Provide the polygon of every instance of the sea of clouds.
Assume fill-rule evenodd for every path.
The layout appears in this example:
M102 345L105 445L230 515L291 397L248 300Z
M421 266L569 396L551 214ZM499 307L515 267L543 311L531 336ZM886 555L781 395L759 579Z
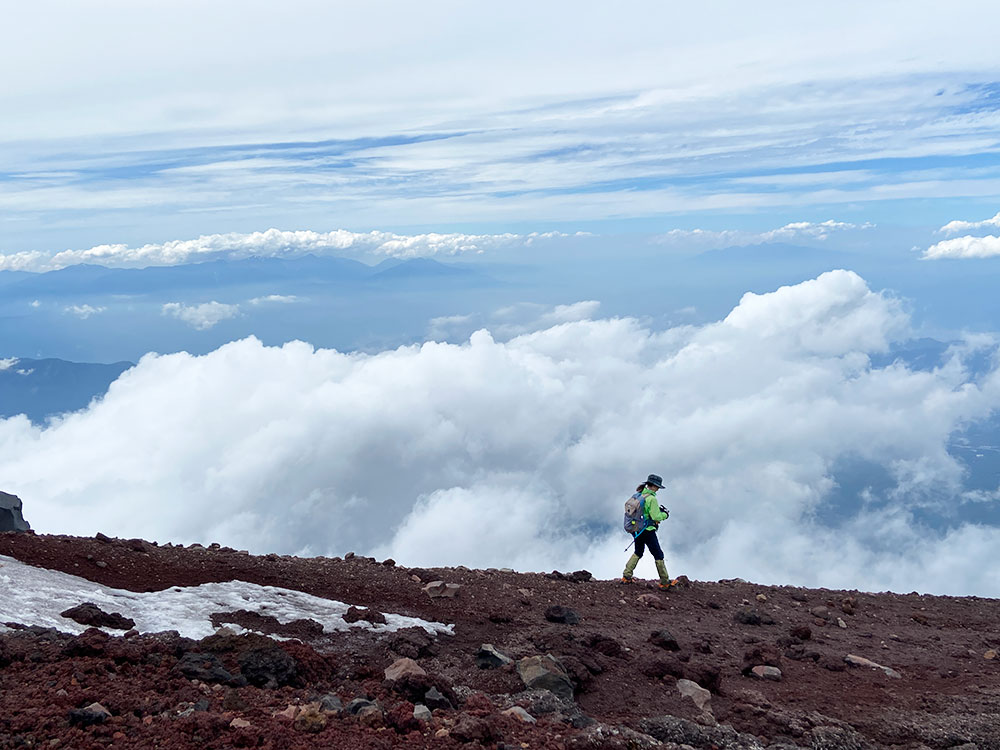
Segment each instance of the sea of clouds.
M1000 528L964 523L933 530L919 520L922 508L963 502L963 468L947 450L949 435L1000 407L1000 370L995 354L988 372L973 375L965 361L996 346L987 336L954 347L945 364L931 371L912 370L901 363L875 367L869 356L913 335L903 304L845 270L761 295L749 294L721 322L656 331L631 318L569 320L504 339L480 329L461 345L433 342L370 354L323 350L299 341L272 348L253 338L232 342L204 356L149 354L116 381L102 400L40 428L21 416L0 421L0 473L6 490L23 497L26 517L40 532L139 536L164 542L216 542L253 550L336 555L350 550L411 565L509 566L519 570L587 569L604 578L620 576L628 538L620 529L623 501L649 472L667 480L660 499L672 512L659 531L671 573L706 579L737 577L764 582L849 588L1000 595L1000 572L986 563L1000 543ZM895 482L888 492L873 492L831 524L823 510L836 490L833 467L848 458L882 466ZM645 559L638 574L653 577L652 560Z

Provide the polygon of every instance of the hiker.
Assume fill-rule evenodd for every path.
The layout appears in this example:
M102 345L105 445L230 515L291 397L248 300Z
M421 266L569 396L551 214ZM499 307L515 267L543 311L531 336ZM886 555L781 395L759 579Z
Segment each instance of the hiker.
M632 583L634 570L646 547L651 551L659 577L659 588L666 590L677 584L675 580L669 579L664 560L664 555L655 532L660 522L668 518L669 512L658 503L655 493L664 486L661 477L651 473L645 482L637 486L635 497L640 501L645 527L634 537L634 551L627 562L621 579L622 583Z

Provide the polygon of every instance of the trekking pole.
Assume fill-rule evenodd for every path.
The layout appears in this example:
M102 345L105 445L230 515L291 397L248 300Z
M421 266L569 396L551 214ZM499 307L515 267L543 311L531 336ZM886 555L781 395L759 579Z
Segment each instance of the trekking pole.
M635 541L635 540L638 536L638 534L634 534L633 537L632 542L622 551L628 551L628 549L634 545Z

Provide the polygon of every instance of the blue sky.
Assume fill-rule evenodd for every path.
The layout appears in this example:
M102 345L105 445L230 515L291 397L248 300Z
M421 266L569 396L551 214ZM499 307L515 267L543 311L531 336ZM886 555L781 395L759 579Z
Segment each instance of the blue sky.
M945 23L932 3L845 3L834 13L778 2L763 11L732 2L707 11L648 2L582 10L577 3L512 3L493 11L457 3L376 3L362 9L315 2L294 2L279 16L263 3L105 3L95 9L49 1L14 11L0 65L11 83L0 95L0 252L77 250L104 243L146 244L218 233L285 229L420 232L586 231L609 234L694 229L768 231L792 222L829 220L929 232L954 219L984 219L1000 208L1000 72L992 36L997 11L988 3L953 3Z

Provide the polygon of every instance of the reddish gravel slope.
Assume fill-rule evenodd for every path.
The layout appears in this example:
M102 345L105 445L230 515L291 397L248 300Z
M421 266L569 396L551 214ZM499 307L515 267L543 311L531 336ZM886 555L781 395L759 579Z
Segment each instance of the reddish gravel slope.
M503 748L652 747L954 748L972 743L979 748L1000 748L1000 604L997 600L761 586L740 581L690 582L665 596L650 585L570 579L566 576L458 569L415 570L375 560L244 555L234 550L157 546L143 541L0 533L0 554L134 592L232 580L285 587L382 611L455 624L455 636L431 639L418 632L317 634L305 626L300 640L275 642L262 636L217 635L197 643L169 633L109 637L94 629L77 638L27 627L0 635L0 747L149 748L457 747L471 743ZM574 696L561 700L548 691L527 690L515 665L479 669L476 654L487 643L514 660L550 654L556 657ZM288 684L240 684L256 674L253 659L294 665ZM387 682L383 670L402 657L412 657L427 675ZM456 598L431 598L421 587L433 579L462 585ZM679 692L687 679L711 691L705 710ZM413 719L413 703L427 703L430 688L443 699L426 720ZM242 613L220 613L219 621L267 629L267 623ZM845 663L848 654L868 659L899 674ZM758 679L751 668L770 665L780 670L780 680ZM516 704L537 720L530 724L502 712ZM353 714L345 708L358 697L376 704ZM111 714L100 718L81 710L96 701ZM578 623L560 622L556 605L572 611ZM204 674L189 669L200 658L199 666L222 669Z

